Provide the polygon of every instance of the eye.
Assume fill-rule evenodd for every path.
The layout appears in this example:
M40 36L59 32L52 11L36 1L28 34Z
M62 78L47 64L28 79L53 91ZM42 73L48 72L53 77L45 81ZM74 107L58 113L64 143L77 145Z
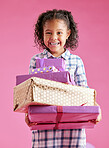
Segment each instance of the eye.
M44 34L51 34L51 32L47 32Z
M56 33L59 34L59 35L63 33L59 31L59 32Z

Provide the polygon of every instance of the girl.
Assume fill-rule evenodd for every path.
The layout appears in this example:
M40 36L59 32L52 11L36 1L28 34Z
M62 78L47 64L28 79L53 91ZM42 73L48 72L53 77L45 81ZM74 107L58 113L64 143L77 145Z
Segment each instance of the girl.
M43 58L62 58L65 60L66 66L66 71L69 71L76 84L77 85L87 87L87 82L83 63L81 59L81 58L76 55L71 54L69 50L68 49L69 47L72 51L73 50L77 47L78 43L78 33L77 26L73 19L72 13L65 10L59 10L53 9L55 10L47 11L45 12L40 15L35 26L35 32L34 34L36 47L38 44L40 49L43 48L44 50L43 52L33 56L30 62L30 66L29 69L33 69L36 68L36 57ZM86 146L86 140L85 129L71 129L69 130L63 129L61 130L38 130L32 131L32 148L65 148L85 148ZM25 117L26 123L30 126L32 125L30 124L28 119L28 115L26 115L26 119Z

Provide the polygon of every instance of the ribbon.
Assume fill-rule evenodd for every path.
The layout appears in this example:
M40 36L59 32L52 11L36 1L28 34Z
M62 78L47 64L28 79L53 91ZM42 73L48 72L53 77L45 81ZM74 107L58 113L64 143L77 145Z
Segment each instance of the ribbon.
M63 107L61 106L57 106L57 113L56 120L56 124L54 128L54 129L58 129L59 123L63 114Z
M36 58L36 68L40 68L45 67L44 58L40 59L41 58Z
M40 67L44 67L44 59L45 58L39 60Z

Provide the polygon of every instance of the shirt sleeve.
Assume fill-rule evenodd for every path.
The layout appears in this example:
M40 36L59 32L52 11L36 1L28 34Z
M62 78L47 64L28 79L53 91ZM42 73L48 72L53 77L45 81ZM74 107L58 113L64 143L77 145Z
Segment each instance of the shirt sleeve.
M35 55L31 58L29 68L29 75L30 73L31 70L36 68L36 58L35 60L36 55Z
M76 85L86 87L88 87L87 82L87 78L86 77L84 65L82 60L80 59L82 58L78 58L76 70L74 74L74 78Z

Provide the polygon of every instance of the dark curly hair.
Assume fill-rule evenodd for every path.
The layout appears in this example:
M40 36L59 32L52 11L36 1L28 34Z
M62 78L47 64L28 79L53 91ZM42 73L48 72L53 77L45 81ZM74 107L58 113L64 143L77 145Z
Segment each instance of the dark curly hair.
M44 43L43 38L43 27L46 21L56 19L60 19L64 20L64 21L66 24L69 30L70 28L71 32L71 33L69 37L66 41L65 48L69 48L68 47L72 50L76 49L78 45L78 35L77 24L74 22L73 17L71 13L71 12L64 10L60 10L54 9L52 10L48 10L40 15L38 18L37 23L35 25L34 40L36 46L40 45L39 46L39 48L44 48L48 49L47 48Z

